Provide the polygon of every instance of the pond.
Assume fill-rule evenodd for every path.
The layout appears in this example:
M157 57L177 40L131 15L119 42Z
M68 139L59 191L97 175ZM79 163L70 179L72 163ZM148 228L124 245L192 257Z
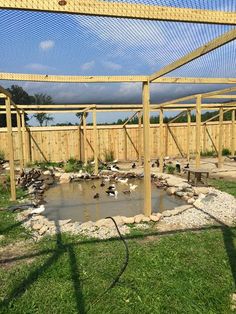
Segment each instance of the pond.
M74 182L66 184L59 184L49 189L45 195L45 199L47 202L44 214L47 218L51 220L72 219L72 221L76 221L85 222L90 220L95 221L108 216L115 216L119 215L128 217L137 215L143 212L143 206L144 198L143 194L144 188L144 181L140 179L130 179L128 182L138 187L128 195L123 192L129 190L129 186L118 182L106 182L104 187L100 187L102 180L86 181ZM156 188L155 184L152 184L152 204L153 212L160 212L185 204L183 200L174 196L169 196L164 190ZM111 184L114 183L118 192L117 198L107 195L106 191ZM98 192L99 198L93 198Z

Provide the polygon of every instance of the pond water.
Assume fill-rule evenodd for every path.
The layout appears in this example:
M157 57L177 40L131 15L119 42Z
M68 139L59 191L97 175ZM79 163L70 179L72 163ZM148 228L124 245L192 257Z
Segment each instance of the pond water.
M124 194L123 191L128 190L128 186L115 181L116 189L118 192L117 199L106 194L106 190L113 182L108 183L103 187L100 186L101 180L75 182L72 183L56 185L48 190L45 195L45 199L47 202L44 214L50 220L72 219L72 221L76 221L85 222L90 220L95 221L108 216L116 216L118 215L130 217L142 213L144 198L143 199L144 184L143 180L132 179L128 182L139 186L134 191L129 194ZM181 199L174 196L170 196L163 190L158 188L152 183L152 204L153 212L161 212L167 209L172 209L177 206L185 204ZM95 193L99 193L99 199L94 199ZM94 184L97 188L91 188Z

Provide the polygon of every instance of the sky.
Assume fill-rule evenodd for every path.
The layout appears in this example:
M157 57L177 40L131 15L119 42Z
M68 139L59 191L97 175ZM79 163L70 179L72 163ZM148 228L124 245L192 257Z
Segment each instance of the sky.
M39 74L70 75L149 75L229 30L233 28L232 26L183 23L178 23L99 17L19 11L0 10L0 49L1 53L0 64L0 72L33 73ZM0 83L6 88L15 83L21 86L30 94L45 93L51 96L56 103L130 103L141 103L141 83L105 84L65 84L61 83L53 84L4 81ZM235 49L236 45L234 41L191 63L172 72L167 76L212 77L235 77L236 67ZM151 101L155 103L189 94L222 88L222 85L199 85L184 85L152 84L151 91ZM167 5L230 11L236 11L236 1L228 0L197 0L193 1L181 0L127 0L125 1L136 3ZM114 113L98 116L99 122L112 121L128 116L127 114ZM55 122L75 122L76 118L72 115L55 115Z

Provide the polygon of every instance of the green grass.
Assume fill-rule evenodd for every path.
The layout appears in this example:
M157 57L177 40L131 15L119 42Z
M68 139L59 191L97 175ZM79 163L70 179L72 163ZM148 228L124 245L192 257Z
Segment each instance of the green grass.
M226 192L236 197L236 181L228 181L221 179L213 179L209 181L210 185L224 192Z
M63 235L59 235L55 238L46 238L39 243L35 244L25 252L20 251L12 257L8 256L10 263L3 264L0 270L0 313L86 313L89 308L89 313L99 314L114 313L119 314L150 313L200 313L233 313L230 309L230 294L235 291L236 265L235 260L236 228L222 229L218 228L195 233L189 232L160 237L158 234L147 235L133 234L128 241L130 256L128 267L117 284L105 295L101 299L97 299L110 284L118 273L123 263L124 257L124 248L122 243L118 240L98 241ZM9 217L5 224L13 224ZM14 228L21 229L20 225Z
M44 161L42 162L36 161L33 163L29 163L28 162L27 167L35 167L35 166L43 170L45 170L51 167L57 167L62 168L63 166L63 162L58 162Z

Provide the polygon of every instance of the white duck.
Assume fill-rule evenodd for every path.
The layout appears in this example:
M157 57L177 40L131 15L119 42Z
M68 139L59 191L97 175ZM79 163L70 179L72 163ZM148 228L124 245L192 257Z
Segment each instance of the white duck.
M127 184L128 180L128 178L125 179L119 178L120 179L116 180L122 184Z
M130 183L129 186L130 191L135 191L135 190L138 186L139 185L134 185Z
M45 210L45 206L44 205L40 205L40 206L36 208L31 211L31 214L40 214L44 212Z
M111 171L115 172L119 172L119 170L112 165L111 168L110 166Z
M114 190L116 191L110 190L106 191L106 192L108 196L112 196L116 198L117 200L118 192L119 191Z

